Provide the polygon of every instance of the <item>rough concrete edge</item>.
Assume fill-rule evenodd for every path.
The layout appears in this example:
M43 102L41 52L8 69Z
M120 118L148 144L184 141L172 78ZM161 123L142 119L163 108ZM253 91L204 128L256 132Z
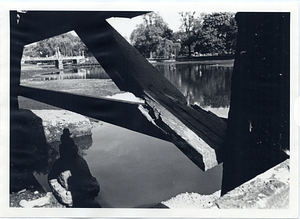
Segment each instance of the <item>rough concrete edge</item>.
M218 199L215 204L212 208L218 208L223 209L236 208L241 209L245 208L260 209L285 209L289 208L289 201L290 193L289 195L290 188L289 184L290 180L290 175L289 158L283 162L250 180L238 187L229 192Z
M33 113L38 117L42 119L42 123L43 129L47 142L50 143L56 141L60 141L60 135L62 134L63 128L69 128L71 133L72 133L72 137L80 137L86 135L92 135L91 128L92 130L92 125L90 121L87 117L77 113L71 111L65 110L29 110ZM63 118L64 116L70 120L68 122Z

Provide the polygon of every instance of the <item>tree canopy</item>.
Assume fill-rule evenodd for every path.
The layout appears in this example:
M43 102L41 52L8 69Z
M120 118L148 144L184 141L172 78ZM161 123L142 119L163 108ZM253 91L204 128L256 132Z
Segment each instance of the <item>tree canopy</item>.
M218 12L207 14L202 13L198 16L196 16L196 12L179 12L181 23L180 30L174 33L163 20L161 16L158 13L152 12L144 15L144 22L136 27L131 34L130 39L131 44L137 49L146 57L166 57L171 53L176 55L190 56L194 53L206 55L217 55L234 54L236 44L237 26L234 18L235 14L228 12Z
M86 56L90 54L87 47L86 46L77 35L76 35L69 32L64 34L63 34L50 38L43 40L25 47L24 50L23 55L25 56L36 57L49 57L54 55L58 47L60 51L63 56L77 56L82 54L83 52Z
M195 17L195 13L197 12L179 12L179 13L181 17L181 21L182 23L180 27L181 31L180 37L180 41L182 44L183 45L188 47L188 55L191 56L192 50L192 46L198 38L200 33L201 27L201 21L200 17L198 18Z
M217 55L231 54L235 52L236 41L237 33L237 27L236 22L234 17L234 13L224 12L218 13L206 14L203 18L203 22L201 31L201 35L196 43L195 47L195 51L204 54L219 54Z
M133 46L141 53L146 57L166 57L173 53L174 54L178 49L179 51L180 44L173 42L173 31L168 27L167 23L163 21L162 17L156 12L151 12L143 16L143 23L139 24L133 31L130 36L130 41Z

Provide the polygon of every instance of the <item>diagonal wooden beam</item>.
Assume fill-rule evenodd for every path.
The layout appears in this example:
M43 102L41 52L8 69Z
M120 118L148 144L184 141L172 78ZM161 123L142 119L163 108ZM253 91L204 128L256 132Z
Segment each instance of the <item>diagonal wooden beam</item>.
M145 106L140 107L141 112L147 117L152 119L152 123L166 132L169 136L171 141L183 151L192 151L193 160L201 169L206 170L215 166L222 161L221 150L225 139L226 123L218 117L199 108L198 110L188 106L183 95L154 67L136 50L116 31L105 21L93 21L88 19L85 26L78 25L75 30L86 45L119 88L121 90L132 92L137 96L143 98L146 102Z

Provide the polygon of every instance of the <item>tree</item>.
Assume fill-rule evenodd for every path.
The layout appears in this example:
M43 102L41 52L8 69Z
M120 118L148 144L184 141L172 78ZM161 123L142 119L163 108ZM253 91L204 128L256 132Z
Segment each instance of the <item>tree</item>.
M23 52L24 56L39 57L49 57L55 55L55 53L57 49L58 46L60 50L60 51L63 56L77 56L82 54L83 51L87 56L91 55L88 49L78 36L73 33L68 33L62 34L54 37L43 40L25 47Z
M181 17L181 21L182 23L180 27L181 31L180 38L180 42L181 40L182 44L188 47L188 53L190 58L192 51L192 47L198 38L201 28L201 17L197 18L195 16L196 12L179 12L179 13Z
M37 46L36 43L35 43L28 45L24 47L23 54L24 56L31 57L39 57L40 54L39 53L37 50Z
M156 51L156 55L159 57L168 58L172 58L178 55L178 53L181 47L180 43L175 43L171 40L164 38L159 44Z
M208 14L203 17L203 21L201 33L195 47L195 50L203 54L217 54L222 55L227 54L231 54L235 52L236 39L237 35L237 25L234 17L235 13L223 12Z
M167 56L167 50L164 52L162 52L162 47L168 40L168 44L171 44L173 36L173 32L163 20L159 14L155 12L151 12L143 16L143 23L138 25L133 31L130 36L130 41L133 46L142 54L146 57L161 56Z

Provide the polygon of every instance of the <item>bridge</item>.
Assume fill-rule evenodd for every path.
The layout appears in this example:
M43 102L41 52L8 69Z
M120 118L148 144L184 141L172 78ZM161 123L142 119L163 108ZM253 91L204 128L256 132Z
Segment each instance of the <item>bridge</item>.
M60 52L58 47L55 55L54 55L50 57L22 57L21 62L22 63L28 63L32 64L43 63L52 63L54 62L56 68L63 69L63 64L65 63L80 64L85 62L85 57L84 55L76 56L63 56Z

